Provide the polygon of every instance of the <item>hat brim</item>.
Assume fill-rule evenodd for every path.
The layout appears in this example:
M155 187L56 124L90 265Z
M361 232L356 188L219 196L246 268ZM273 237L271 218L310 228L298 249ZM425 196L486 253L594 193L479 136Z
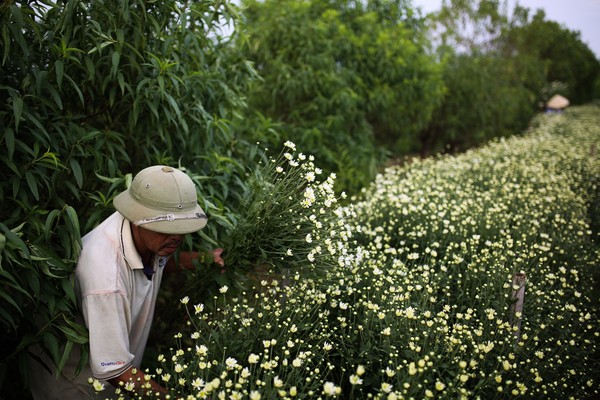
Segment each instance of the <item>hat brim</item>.
M115 197L113 201L114 208L127 219L136 225L149 230L161 233L170 234L186 234L196 232L205 227L207 223L207 218L201 207L197 203L195 208L191 210L177 210L169 211L152 209L141 204L130 195L129 190L126 190Z

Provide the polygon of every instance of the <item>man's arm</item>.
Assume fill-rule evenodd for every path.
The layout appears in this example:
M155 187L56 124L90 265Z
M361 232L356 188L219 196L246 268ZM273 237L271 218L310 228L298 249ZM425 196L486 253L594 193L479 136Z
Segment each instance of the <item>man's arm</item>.
M137 369L133 367L130 367L118 376L110 379L107 381L112 385L123 390L143 395L151 391L156 398L162 399L166 399L166 395L168 394L167 389L159 384L148 376Z
M223 249L219 248L213 250L209 253L190 252L184 251L180 252L177 264L172 256L165 267L165 272L175 272L183 270L190 270L195 268L194 261L199 262L202 264L206 263L207 259L212 258L213 262L224 267L224 262L221 256Z

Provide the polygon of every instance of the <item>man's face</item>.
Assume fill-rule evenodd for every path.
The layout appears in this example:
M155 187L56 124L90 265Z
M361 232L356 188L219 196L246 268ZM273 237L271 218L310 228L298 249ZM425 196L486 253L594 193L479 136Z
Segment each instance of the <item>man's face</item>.
M159 233L139 227L139 238L143 247L148 251L159 256L168 256L173 254L182 242L183 239L183 235L175 234L169 234Z

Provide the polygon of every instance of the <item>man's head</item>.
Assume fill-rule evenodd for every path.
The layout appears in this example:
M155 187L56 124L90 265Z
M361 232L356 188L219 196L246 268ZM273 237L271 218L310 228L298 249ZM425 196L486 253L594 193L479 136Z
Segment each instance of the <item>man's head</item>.
M146 255L169 256L175 253L178 248L183 241L183 235L179 234L169 234L156 232L134 225L131 226L133 240L138 253L143 257Z
M207 217L197 202L196 188L192 180L183 171L167 166L157 165L145 169L139 172L134 178L129 189L116 196L113 202L116 209L128 220L137 226L155 232L173 235L182 235L198 231L206 225Z

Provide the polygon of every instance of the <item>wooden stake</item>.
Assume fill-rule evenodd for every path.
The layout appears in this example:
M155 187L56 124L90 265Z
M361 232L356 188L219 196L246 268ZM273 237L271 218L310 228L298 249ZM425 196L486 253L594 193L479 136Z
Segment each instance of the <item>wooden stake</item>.
M521 319L523 310L524 298L525 295L526 273L514 273L512 280L512 292L511 297L512 303L510 311L510 322L513 327L516 326L517 328L514 333L517 344L520 340L521 334Z

